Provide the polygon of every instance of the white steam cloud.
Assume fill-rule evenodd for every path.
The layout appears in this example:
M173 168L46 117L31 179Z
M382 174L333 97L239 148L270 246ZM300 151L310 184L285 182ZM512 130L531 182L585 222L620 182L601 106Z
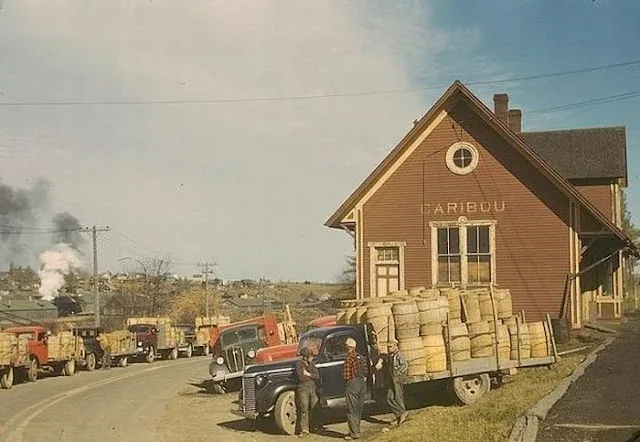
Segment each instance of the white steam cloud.
M59 243L50 250L43 252L40 256L42 267L39 273L41 284L39 289L39 293L44 300L51 301L58 294L60 289L64 284L64 276L73 270L79 269L83 267L83 263L75 250L65 243Z

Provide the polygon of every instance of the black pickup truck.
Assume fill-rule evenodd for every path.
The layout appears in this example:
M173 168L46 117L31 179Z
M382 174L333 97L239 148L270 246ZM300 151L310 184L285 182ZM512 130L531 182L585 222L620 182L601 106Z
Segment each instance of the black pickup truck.
M377 361L375 341L376 337L370 324L340 325L315 329L304 334L300 340L298 350L306 346L318 347L319 351L316 360L316 366L320 372L322 396L325 400L322 407L332 408L345 406L345 383L342 378L342 371L347 352L345 342L349 336L356 340L358 353L367 357L369 364L369 372L374 374L368 377L367 403L371 403L383 398L384 386L380 378L376 379L373 367ZM242 379L242 408L239 412L246 418L259 421L273 418L278 428L286 434L294 434L296 427L295 389L297 382L294 370L296 359L291 359L274 363L254 365L246 367ZM453 362L448 355L447 370L440 372L406 377L404 383L407 388L407 394L418 394L428 381L448 380L452 394L463 404L470 404L490 390L492 377L500 384L503 375L511 374L518 361L498 361L494 358L480 358L467 361ZM520 363L520 366L549 365L556 361L553 356Z

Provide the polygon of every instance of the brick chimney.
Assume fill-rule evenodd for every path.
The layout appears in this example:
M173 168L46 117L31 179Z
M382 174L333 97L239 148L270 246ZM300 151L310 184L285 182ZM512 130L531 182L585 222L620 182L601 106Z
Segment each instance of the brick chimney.
M508 109L508 120L510 129L515 133L520 133L522 130L522 111L519 109Z
M494 94L494 112L497 118L504 123L508 125L508 94Z

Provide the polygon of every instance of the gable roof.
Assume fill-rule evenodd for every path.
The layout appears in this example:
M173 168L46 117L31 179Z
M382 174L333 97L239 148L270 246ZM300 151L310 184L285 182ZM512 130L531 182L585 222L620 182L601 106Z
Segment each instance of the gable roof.
M604 127L581 129L546 131L524 132L518 134L525 142L532 149L565 178L570 179L611 178L622 178L627 179L626 136L625 127Z
M362 197L401 156L415 139L424 131L435 117L457 99L462 99L466 101L474 112L508 142L560 190L569 197L574 199L583 207L597 220L628 246L632 250L638 253L637 249L629 237L590 202L570 183L517 135L489 109L460 81L456 80L385 158L324 224L329 227L339 228L341 221L355 206Z

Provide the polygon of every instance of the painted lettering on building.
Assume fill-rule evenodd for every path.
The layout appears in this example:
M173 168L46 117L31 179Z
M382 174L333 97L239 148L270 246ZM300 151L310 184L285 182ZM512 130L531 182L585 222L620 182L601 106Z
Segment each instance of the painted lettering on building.
M505 212L506 206L505 201L482 201L480 202L451 202L431 204L422 204L422 214L443 215L447 214L448 215L454 214L458 215L480 213Z

